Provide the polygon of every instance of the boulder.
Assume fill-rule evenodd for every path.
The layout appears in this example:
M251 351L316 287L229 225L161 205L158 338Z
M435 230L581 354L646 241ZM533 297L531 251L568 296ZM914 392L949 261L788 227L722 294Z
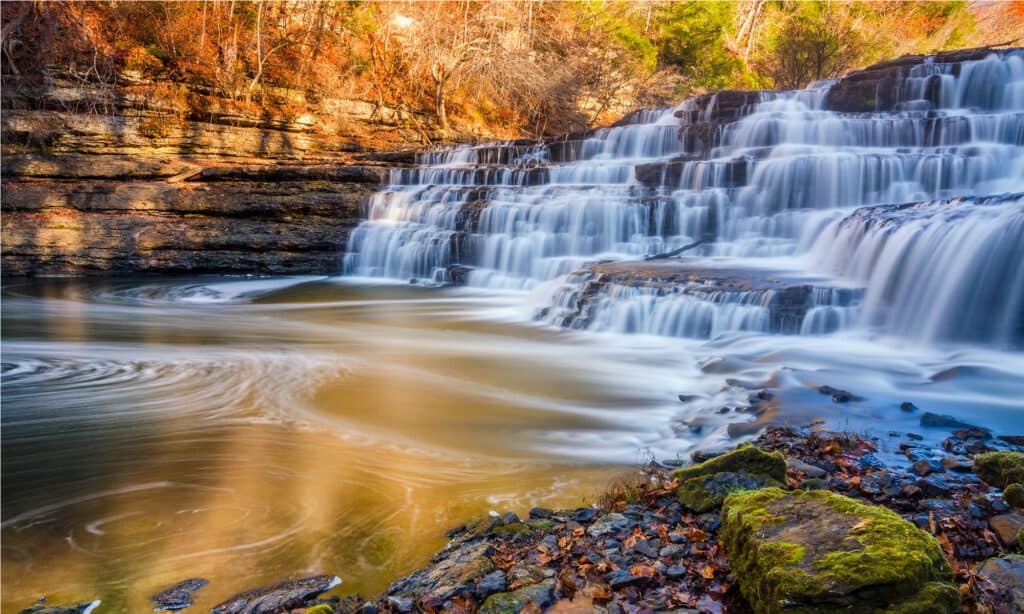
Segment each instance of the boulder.
M771 486L781 486L785 484L787 466L784 457L778 453L767 453L749 444L726 454L711 459L703 463L676 471L675 475L679 481L679 500L685 507L698 512L703 512L719 507L728 495L739 490L751 490Z
M1013 483L1024 483L1024 453L1005 451L978 454L974 460L974 471L985 482L999 488L1004 488Z
M1001 594L1010 604L1013 612L1024 612L1024 556L1016 555L1003 555L1005 556L991 558L980 563L975 567L975 571L979 577L989 580L996 588L997 592Z
M1019 548L1024 545L1024 515L1014 512L997 515L989 518L989 526L1002 542L1008 549Z
M892 512L826 491L792 492L772 488L730 495L724 502L720 536L743 595L757 614L828 612L874 612L879 611L952 613L959 611L959 595L951 582L952 572L936 539Z
M554 590L556 583L554 579L549 579L539 583L523 587L513 591L494 594L487 598L479 609L479 614L519 614L531 601L542 609L554 602L555 598Z

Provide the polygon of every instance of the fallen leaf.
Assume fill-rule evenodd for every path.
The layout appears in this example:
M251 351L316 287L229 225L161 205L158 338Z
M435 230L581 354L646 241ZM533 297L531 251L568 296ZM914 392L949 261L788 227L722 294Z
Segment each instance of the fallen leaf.
M635 565L629 569L629 573L634 576L649 578L655 577L656 573L652 566L645 565Z

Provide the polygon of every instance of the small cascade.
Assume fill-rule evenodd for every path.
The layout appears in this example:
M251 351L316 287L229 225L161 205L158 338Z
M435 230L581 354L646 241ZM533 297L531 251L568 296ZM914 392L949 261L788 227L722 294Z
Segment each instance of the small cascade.
M513 141L440 149L419 155L416 167L392 170L389 185L368 203L367 220L352 233L344 266L347 274L538 291L548 303L541 316L561 326L608 331L707 338L732 331L817 335L861 326L923 340L1020 344L1024 258L1019 193L1024 192L1024 49L954 53L896 62L790 92L722 92L690 99L677 107L639 111L608 127L541 141ZM652 283L645 258L669 254L677 269L671 282ZM751 288L725 288L709 268L758 279ZM618 280L602 279L595 266L611 261L633 270ZM767 282L771 274L787 283Z

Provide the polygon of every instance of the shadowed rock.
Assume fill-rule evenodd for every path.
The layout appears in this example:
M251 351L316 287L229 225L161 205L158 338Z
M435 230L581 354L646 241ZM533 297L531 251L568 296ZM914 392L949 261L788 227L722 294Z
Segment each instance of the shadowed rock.
M191 578L182 581L167 589L150 597L156 606L155 611L168 610L178 610L186 608L192 605L192 594L208 584L207 580L200 578Z

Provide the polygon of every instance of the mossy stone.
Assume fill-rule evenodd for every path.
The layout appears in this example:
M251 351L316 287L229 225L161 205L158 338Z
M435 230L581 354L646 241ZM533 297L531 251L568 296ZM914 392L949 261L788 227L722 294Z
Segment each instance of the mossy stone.
M1004 490L1003 497L1006 503L1016 508L1024 508L1024 484L1014 482L1006 486Z
M1000 488L1005 488L1012 483L1024 483L1024 453L1007 451L1001 451L981 454L977 455L974 460L974 471L982 480L991 485Z
M688 508L697 512L703 512L720 507L727 496L735 492L758 489L768 486L781 488L786 482L786 465L784 457L778 453L768 453L751 445L744 445L728 453L696 465L678 470L674 474L680 482L678 496L681 503Z
M554 601L555 579L549 579L542 582L520 588L514 591L493 594L486 599L479 609L479 614L517 614L524 609L527 604L532 601L543 609Z
M493 535L503 537L510 537L515 538L532 534L536 531L525 523L515 523L514 524L502 525L493 527L489 532Z
M877 611L951 613L959 610L959 596L951 581L952 572L936 539L887 509L869 505L826 491L792 492L774 488L731 494L724 502L720 535L741 591L757 614L828 612L864 613Z
M786 465L785 458L778 452L768 453L752 445L748 444L739 447L732 451L710 459L702 463L677 470L674 474L681 482L694 477L707 476L719 473L739 473L744 472L751 475L760 475L771 478L779 482L786 482Z
M331 606L327 604L319 604L305 610L305 614L335 614L335 610Z

